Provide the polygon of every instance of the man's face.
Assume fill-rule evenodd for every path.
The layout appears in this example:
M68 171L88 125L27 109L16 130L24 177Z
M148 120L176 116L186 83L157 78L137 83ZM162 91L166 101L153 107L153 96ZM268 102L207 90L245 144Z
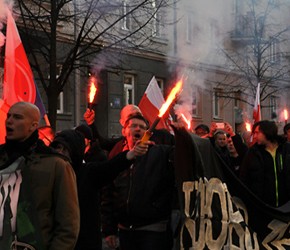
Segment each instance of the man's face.
M199 137L203 137L207 135L208 134L207 131L206 131L201 128L199 128L195 130L197 136L198 134Z
M38 122L33 119L30 113L29 109L23 106L13 105L10 109L7 115L6 122L5 121L6 127L6 135L7 139L12 140L23 141L27 139L37 128L38 124Z
M229 139L228 137L227 143L227 147L230 153L231 152L235 152L236 150L233 143L231 136Z
M123 130L123 134L126 138L129 148L130 149L132 149L137 141L138 140L140 140L143 136L147 128L147 127L146 123L142 120L141 120L134 118L130 120L129 120L128 124Z
M259 145L265 145L267 142L267 140L265 136L261 130L260 132L260 126L257 126L254 131L253 134L253 140Z

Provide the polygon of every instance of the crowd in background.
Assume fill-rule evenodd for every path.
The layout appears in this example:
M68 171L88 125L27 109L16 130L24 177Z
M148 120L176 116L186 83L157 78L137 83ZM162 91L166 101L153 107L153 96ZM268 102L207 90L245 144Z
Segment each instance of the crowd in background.
M144 142L141 139L150 126L136 105L125 105L120 114L120 123L122 127L122 137L112 139L103 137L96 126L94 110L87 109L84 115L84 123L76 127L55 133L47 126L38 128L39 112L34 105L23 102L11 106L6 122L6 143L0 146L0 174L5 185L5 179L15 181L14 186L20 185L15 196L8 194L17 210L11 211L6 205L2 207L3 221L0 228L0 248L13 244L21 244L22 240L32 246L42 246L38 249L60 249L101 250L103 237L109 248L125 250L155 250L179 249L175 240L178 226L178 204L174 176L174 135L165 130L154 130L149 141ZM229 122L198 124L190 134L209 140L217 155L248 188L263 201L273 207L279 207L290 200L290 122L284 126L284 135L279 135L277 126L274 121L263 120L254 124L251 132L236 133ZM28 222L35 226L34 230L27 232L19 213L23 213ZM36 211L43 219L41 223L31 217L30 213L22 212L30 209L31 214ZM34 197L35 191L47 196L44 202L39 194ZM16 221L9 222L9 217L14 217ZM40 170L35 169L41 162L42 166ZM67 192L71 199L66 198L62 200ZM37 180L39 175L42 179L42 183ZM21 178L18 184L17 179L20 173ZM51 176L49 181L43 176ZM66 216L65 220L59 217ZM47 191L48 181L50 186Z

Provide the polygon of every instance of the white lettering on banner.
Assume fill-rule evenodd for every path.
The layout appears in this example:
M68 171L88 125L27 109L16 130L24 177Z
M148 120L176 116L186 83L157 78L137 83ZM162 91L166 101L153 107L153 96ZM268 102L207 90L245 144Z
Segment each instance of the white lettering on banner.
M200 178L199 181L189 182L183 182L183 190L185 197L185 212L186 218L181 230L180 248L184 250L183 239L183 234L184 230L187 230L192 240L192 249L204 249L206 245L208 249L246 249L250 250L259 249L259 247L256 233L251 233L247 227L240 225L245 220L239 209L241 209L245 215L246 221L248 217L247 211L242 201L236 198L234 203L232 198L228 192L226 184L221 182L221 180L217 178L211 178L209 181L205 179ZM234 245L233 238L234 235L239 238L239 245ZM220 222L217 221L218 217L214 214L215 210L219 212ZM217 224L217 222L220 223L220 227L214 227L213 223ZM194 204L192 204L191 197L194 197ZM220 201L218 202L213 203L213 199ZM192 208L192 212L190 211L190 207ZM214 240L213 236L217 237ZM234 210L234 208L239 208Z
M269 244L269 243L273 246L280 250L287 249L283 246L290 246L290 239L288 238L283 238L286 232L287 233L288 232L289 234L289 223L285 223L277 220L273 220L268 224L268 228L272 230L272 232L267 235L262 242L264 247L267 249L273 249Z
M7 199L9 197L8 201L11 203L9 204L11 211L12 215L11 220L11 229L13 233L16 229L17 207L20 190L20 188L22 181L22 177L21 170L17 170L20 166L25 160L26 159L22 156L18 158L11 164L11 165L4 169L0 171L0 236L2 236L4 227L4 210Z

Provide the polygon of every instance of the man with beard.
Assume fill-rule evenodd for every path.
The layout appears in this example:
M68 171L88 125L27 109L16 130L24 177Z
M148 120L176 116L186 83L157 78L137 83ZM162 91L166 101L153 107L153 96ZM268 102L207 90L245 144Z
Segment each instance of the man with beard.
M146 154L136 158L130 168L122 172L104 192L102 205L103 219L103 231L106 237L106 241L109 247L116 248L116 235L119 230L120 248L123 250L168 250L172 248L172 234L169 226L174 190L174 173L172 157L172 146L166 145L152 145ZM148 126L147 122L142 115L138 114L129 116L122 129L122 133L126 140L126 144L123 150L131 150L134 146L143 136Z
M40 113L38 108L33 104L26 102L19 102L11 106L8 112L5 124L6 128L6 143L0 146L0 249L73 249L76 242L79 229L79 210L75 175L69 162L62 158L51 149L46 146L38 136L38 126L40 118Z

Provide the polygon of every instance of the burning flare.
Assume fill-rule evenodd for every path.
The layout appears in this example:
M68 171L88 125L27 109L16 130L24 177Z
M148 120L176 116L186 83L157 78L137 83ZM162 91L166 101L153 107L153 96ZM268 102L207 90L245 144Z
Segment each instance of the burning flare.
M287 121L288 119L288 110L285 108L283 112L284 112L284 120Z
M251 130L251 124L248 122L245 123L246 129L248 132L251 132L252 128Z
M95 85L95 79L91 79L90 84L89 99L89 103L92 103L94 99L97 89Z
M167 110L175 98L176 96L180 91L182 87L183 83L183 79L182 79L178 81L176 85L171 91L168 97L167 98L166 102L163 104L159 111L158 117L160 117L161 118Z
M159 111L159 113L157 117L151 126L145 133L143 136L141 141L143 142L148 141L152 134L152 132L157 125L160 120L164 114L168 109L173 101L176 97L177 94L181 91L183 83L183 79L182 79L178 81L175 86L171 91L167 98L166 102L162 105Z
M191 127L191 121L185 117L185 116L182 112L181 116L187 125L187 128L190 129Z

